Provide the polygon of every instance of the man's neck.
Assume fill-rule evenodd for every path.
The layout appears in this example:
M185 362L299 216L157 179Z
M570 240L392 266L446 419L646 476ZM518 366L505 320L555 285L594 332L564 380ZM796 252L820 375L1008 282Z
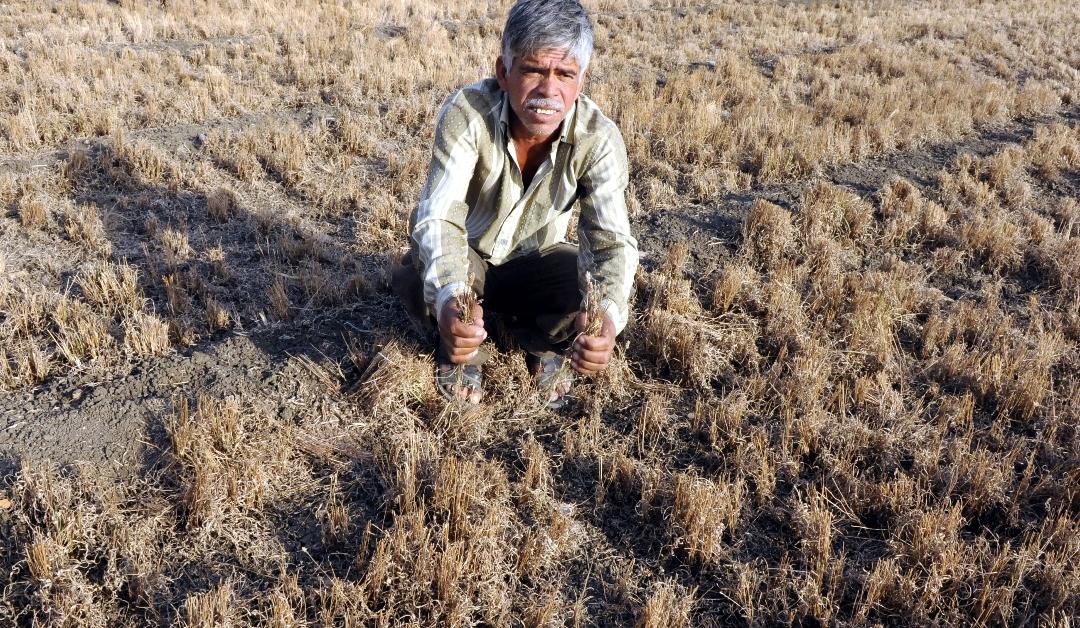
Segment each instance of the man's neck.
M521 174L523 185L528 188L534 176L538 170L552 144L559 135L561 127L546 137L534 135L528 132L512 112L509 128L509 132L515 148L516 157Z

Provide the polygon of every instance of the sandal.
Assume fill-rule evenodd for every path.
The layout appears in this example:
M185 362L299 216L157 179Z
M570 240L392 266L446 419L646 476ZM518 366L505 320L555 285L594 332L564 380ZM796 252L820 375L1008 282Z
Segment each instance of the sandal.
M554 400L549 400L551 394L562 384L568 384L572 386L575 379L575 373L566 360L563 355L554 355L543 357L529 354L530 369L533 373L535 386L543 395L542 399L546 401L546 407L551 410L557 410L564 407L569 399L569 387L566 393L561 394Z
M463 364L459 365L447 362L436 364L435 380L436 386L440 393L449 401L469 401L467 396L463 399L454 389L463 387L476 391L482 391L483 377L480 365Z

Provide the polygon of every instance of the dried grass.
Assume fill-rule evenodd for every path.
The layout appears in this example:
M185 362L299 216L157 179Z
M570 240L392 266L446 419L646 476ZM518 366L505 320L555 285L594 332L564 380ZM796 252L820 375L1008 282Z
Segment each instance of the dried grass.
M433 361L392 322L382 266L404 234L422 182L437 103L489 65L502 15L474 2L220 6L58 4L48 15L11 5L0 87L11 95L0 108L0 244L0 389L15 391L67 374L108 379L181 344L221 342L232 329L300 335L313 320L349 321L354 394L342 395L343 376L310 358L285 361L312 378L292 397L268 384L255 401L210 393L167 411L161 466L121 482L97 484L91 475L26 467L4 488L1 623L36 625L529 625L1051 624L1071 621L1077 580L1075 495L1080 319L1080 212L1072 194L1080 164L1077 126L1068 121L1077 99L1075 7L1051 2L868 6L793 3L662 6L613 1L594 6L599 47L587 91L621 127L632 166L628 202L635 225L747 201L740 239L660 243L669 253L644 259L627 336L611 367L562 413L535 412L524 361L499 353L485 369L485 406L467 411L447 406L432 385ZM915 169L872 190L829 182L835 172L874 173L855 163L899 152ZM1027 116L1048 116L1027 141L1001 142L981 131L1028 126ZM955 142L968 149L933 178L918 166ZM306 413L287 422L278 410L300 405ZM319 413L327 404L342 410L334 420Z

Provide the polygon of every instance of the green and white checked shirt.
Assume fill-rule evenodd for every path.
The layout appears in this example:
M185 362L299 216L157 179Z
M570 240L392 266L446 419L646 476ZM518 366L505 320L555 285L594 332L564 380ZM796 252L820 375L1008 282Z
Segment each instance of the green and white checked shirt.
M509 128L511 111L508 99L494 79L487 79L461 89L448 99L438 115L431 164L419 203L410 220L414 256L420 263L426 302L438 313L447 300L465 286L468 270L467 246L494 265L565 241L575 202L579 203L579 284L585 289L585 272L590 272L603 288L604 306L620 332L628 319L628 300L638 260L637 242L630 232L624 196L628 180L628 162L620 130L585 95L580 95L563 123L558 139L552 143L550 154L525 190Z

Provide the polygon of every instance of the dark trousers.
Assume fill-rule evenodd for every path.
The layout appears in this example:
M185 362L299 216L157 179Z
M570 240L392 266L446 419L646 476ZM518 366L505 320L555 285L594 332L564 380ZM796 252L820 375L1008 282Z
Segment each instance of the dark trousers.
M533 355L546 356L566 352L574 331L574 320L581 306L582 299L578 284L577 264L578 250L576 246L564 243L550 247L546 250L518 257L496 266L487 262L470 248L468 258L473 277L473 290L483 302L485 325L490 330L491 313L496 314L501 324L521 347ZM412 322L426 335L437 334L437 325L434 313L424 300L422 280L419 270L410 252L393 268L391 281L394 291L403 304Z

